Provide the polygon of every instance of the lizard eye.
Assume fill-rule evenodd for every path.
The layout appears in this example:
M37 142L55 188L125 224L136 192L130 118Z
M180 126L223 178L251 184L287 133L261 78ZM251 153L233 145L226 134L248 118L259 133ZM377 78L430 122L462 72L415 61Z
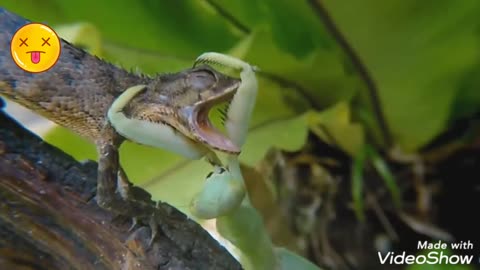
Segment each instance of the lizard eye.
M201 91L206 89L210 89L216 82L217 81L216 77L214 73L208 70L199 70L189 75L189 78L190 84L193 90Z

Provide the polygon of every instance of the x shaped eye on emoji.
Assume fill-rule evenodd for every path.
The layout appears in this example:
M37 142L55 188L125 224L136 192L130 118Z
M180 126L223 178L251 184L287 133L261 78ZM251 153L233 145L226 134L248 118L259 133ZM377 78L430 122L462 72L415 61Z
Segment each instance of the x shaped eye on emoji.
M44 41L42 45L43 47L46 43L48 46L52 46L47 42L51 39L50 38L49 36L47 39L44 39L42 36L42 40Z
M29 39L27 38L26 37L23 41L21 38L19 38L21 42L22 43L18 46L21 47L22 45L26 45L24 46L28 47L28 44L25 42Z

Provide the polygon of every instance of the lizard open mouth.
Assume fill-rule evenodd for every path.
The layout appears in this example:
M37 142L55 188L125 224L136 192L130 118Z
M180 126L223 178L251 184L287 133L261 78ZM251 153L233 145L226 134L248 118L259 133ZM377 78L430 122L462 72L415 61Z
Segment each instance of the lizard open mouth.
M189 125L193 132L193 137L203 143L216 150L233 154L237 154L240 153L240 148L218 129L213 125L209 118L209 112L214 106L231 100L240 84L239 82L233 85L226 90L216 96L212 96L207 100L193 106L188 111L188 119Z

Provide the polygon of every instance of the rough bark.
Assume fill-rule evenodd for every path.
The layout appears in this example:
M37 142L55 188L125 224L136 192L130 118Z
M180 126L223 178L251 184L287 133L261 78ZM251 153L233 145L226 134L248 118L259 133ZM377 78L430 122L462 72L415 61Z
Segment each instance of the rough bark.
M0 110L0 269L148 269L242 269L237 261L205 231L196 223L174 208L165 203L160 203L158 211L162 212L163 221L159 229L159 234L149 247L150 231L148 226L140 224L130 231L131 219L115 217L98 207L95 201L96 179L96 163L92 162L81 164L55 147L49 145L19 125Z

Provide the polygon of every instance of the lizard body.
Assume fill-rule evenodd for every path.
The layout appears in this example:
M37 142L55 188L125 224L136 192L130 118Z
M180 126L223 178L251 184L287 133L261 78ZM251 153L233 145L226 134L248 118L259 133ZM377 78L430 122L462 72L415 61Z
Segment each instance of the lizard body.
M173 141L188 150L177 151L185 156L197 158L204 156L213 164L218 160L212 151L217 150L231 154L238 154L240 150L226 137L217 131L208 120L208 110L214 105L232 98L240 84L240 80L229 77L205 65L199 66L176 73L150 77L133 74L105 62L66 42L61 39L61 53L58 62L48 71L41 73L29 73L16 66L11 58L9 50L10 41L16 30L27 23L25 19L0 8L0 95L20 104L57 123L70 129L95 143L99 156L97 198L99 205L118 214L136 217L147 218L152 214L150 196L142 190L131 185L119 164L118 149L122 142L126 139L142 143L135 136L129 137L129 133L120 134L112 125L107 116L114 102L120 100L126 89L139 85L144 85L124 101L114 113L134 123L126 126L128 132L135 127L149 125L154 127L148 131L139 130L143 135L153 137L158 130L160 134L171 134L165 138L154 138L167 146ZM179 147L171 147L170 150L176 151Z

